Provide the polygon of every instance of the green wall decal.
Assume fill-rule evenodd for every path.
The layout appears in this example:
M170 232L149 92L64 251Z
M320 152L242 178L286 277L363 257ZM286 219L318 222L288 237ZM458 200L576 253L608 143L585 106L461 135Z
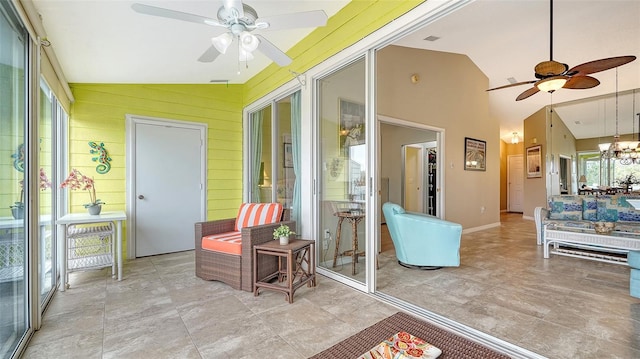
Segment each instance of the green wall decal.
M13 165L16 170L20 172L24 172L24 171L25 149L24 144L25 143L21 144L17 147L16 153L15 153L10 156L14 159L13 161Z
M100 163L96 167L96 172L100 174L105 174L110 171L111 167L109 161L113 160L108 156L107 150L105 148L103 143L98 144L97 142L92 141L88 143L91 148L90 153L93 154L98 154L98 156L92 158L92 160Z

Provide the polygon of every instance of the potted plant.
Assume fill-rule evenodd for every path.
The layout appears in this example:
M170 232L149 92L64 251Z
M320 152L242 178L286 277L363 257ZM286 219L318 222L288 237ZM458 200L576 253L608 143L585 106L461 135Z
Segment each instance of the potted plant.
M21 189L20 192L19 201L13 203L15 204L10 207L14 219L24 219L24 212L25 208L24 201L24 180L20 180L19 185ZM39 189L43 191L51 187L51 183L48 178L43 168L40 168L39 181Z
M60 186L62 188L68 187L73 190L87 190L89 194L90 199L90 203L84 204L84 207L88 209L89 214L94 215L100 214L101 210L101 205L106 203L96 198L96 194L95 185L93 178L89 178L76 169L72 169L71 173L68 176L65 180Z
M274 230L273 234L273 238L275 239L279 239L280 241L280 245L285 245L289 243L289 239L290 235L292 235L296 233L292 231L291 230L288 225L283 224Z
M619 186L623 187L625 190L625 192L629 193L632 189L632 185L640 183L640 178L636 177L635 173L632 173L627 175L622 178L617 179L616 182L618 182Z

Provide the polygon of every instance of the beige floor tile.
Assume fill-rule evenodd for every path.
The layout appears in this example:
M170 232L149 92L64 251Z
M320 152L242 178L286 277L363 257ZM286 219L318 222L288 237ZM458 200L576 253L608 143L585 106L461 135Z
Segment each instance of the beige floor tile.
M70 273L70 290L56 293L45 314L42 329L33 336L24 358L262 358L306 358L396 312L396 308L373 297L319 275L317 288L301 287L296 291L293 304L289 304L282 293L264 290L256 297L252 293L233 290L225 283L204 281L194 276L194 251L188 251L125 261L123 281L112 280L110 269ZM542 259L542 247L535 245L534 222L522 219L520 214L503 214L501 227L462 235L461 267L427 271L406 268L399 266L392 250L379 254L378 290L506 341L551 358L640 358L640 300L628 295L629 268L624 266L556 256L546 260ZM351 265L343 264L335 269L344 275L351 276ZM357 280L364 280L363 260L358 266Z

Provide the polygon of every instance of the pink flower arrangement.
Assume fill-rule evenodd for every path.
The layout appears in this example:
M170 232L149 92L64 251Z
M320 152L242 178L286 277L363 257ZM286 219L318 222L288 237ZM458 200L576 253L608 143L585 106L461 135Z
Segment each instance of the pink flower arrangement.
M88 190L90 198L90 203L83 205L87 207L100 204L105 204L101 200L96 198L96 193L94 179L86 176L81 173L81 172L74 168L65 180L60 186L60 188L69 188L72 190Z
M45 190L51 188L51 183L46 174L46 173L43 168L40 168L40 172L39 177L40 181L39 182L39 189L41 190Z
M40 168L39 179L39 189L44 191L45 190L51 188L51 183L46 174L43 168ZM11 208L24 207L24 180L21 180L18 182L21 190L20 194L19 201L14 204Z

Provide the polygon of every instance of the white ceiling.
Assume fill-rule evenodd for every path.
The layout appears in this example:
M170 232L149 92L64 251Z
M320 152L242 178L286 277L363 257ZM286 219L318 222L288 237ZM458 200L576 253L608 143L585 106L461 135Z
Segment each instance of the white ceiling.
M230 83L243 83L272 63L267 57L259 53L247 65L238 63L237 49L232 45L225 56L221 54L213 63L204 63L196 61L211 45L211 37L221 34L217 28L206 25L141 14L132 10L131 4L140 3L217 19L217 12L223 0L186 0L182 1L140 0L33 0L35 7L41 15L47 36L69 82L76 83L178 83L186 84L208 83L212 80L226 80ZM245 2L254 8L260 17L323 9L329 18L347 4L349 0L297 0L293 1L273 0L250 0ZM311 32L314 28L272 31L255 30L285 52Z
M237 57L221 55L213 63L201 63L195 60L211 45L212 30L208 26L140 14L133 11L130 5L136 2L214 18L221 1L95 0L33 0L34 5L41 15L47 35L69 82L88 83L208 83L212 80L227 80L231 83L243 83L270 64L269 59L260 54L238 73ZM512 77L519 81L534 80L533 69L537 63L549 59L549 0L477 0L397 42L398 45L465 54L488 76L490 88L508 84L507 78ZM573 66L590 61L614 56L633 55L640 57L640 0L554 0L553 59ZM606 105L600 100L579 101L566 106L557 105L556 109L576 138L596 137L615 133L615 100L609 100ZM491 114L500 120L502 138L509 141L512 131L522 132L522 120L551 102L550 95L542 92L520 102L514 100L528 85L489 92ZM271 0L249 0L249 4L262 16L322 9L330 17L347 4L348 0ZM558 90L552 97L556 104L615 93L615 69L593 74L602 84L589 90ZM312 28L263 32L264 36L285 52L310 32ZM619 92L640 88L640 59L619 68ZM632 116L631 94L619 99L619 133L630 133ZM636 112L640 112L640 91L636 96ZM423 41L428 36L439 36L439 40L433 42Z

